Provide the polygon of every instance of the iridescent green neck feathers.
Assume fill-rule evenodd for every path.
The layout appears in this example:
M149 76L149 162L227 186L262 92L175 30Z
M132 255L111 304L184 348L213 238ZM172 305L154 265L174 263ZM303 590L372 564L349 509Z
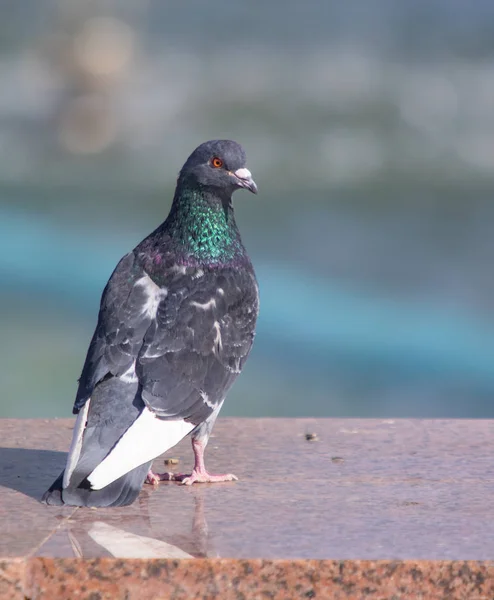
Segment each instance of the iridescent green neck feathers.
M177 248L184 257L207 263L227 263L243 257L245 253L235 221L231 198L223 201L200 189L182 188L177 193L170 213L166 223L166 230L173 240Z

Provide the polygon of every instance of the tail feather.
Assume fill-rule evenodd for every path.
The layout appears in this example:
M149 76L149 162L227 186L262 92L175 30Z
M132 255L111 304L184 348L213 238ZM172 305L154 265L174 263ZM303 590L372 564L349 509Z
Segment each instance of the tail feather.
M160 419L145 406L139 416L119 440L116 445L107 456L93 464L88 480L92 488L96 490L104 488L123 474L153 459L177 444L184 437L194 429L194 425L183 420L172 420L168 421Z
M42 498L42 502L51 506L58 506L67 505L83 507L117 507L130 505L136 500L141 490L152 461L127 473L104 488L97 490L93 490L85 483L86 479L77 486L70 485L63 490L62 486L63 472L45 493Z
M67 475L64 479L65 469L42 497L42 502L49 505L64 505L96 507L124 506L132 503L137 497L141 489L152 461L137 466L103 488L98 490L92 489L87 478L98 465L102 462L125 432L135 421L145 406L140 397L137 383L131 383L115 378L110 378L101 382L94 390L87 413L87 423L83 431L76 425L74 436L78 442L73 441L67 462Z

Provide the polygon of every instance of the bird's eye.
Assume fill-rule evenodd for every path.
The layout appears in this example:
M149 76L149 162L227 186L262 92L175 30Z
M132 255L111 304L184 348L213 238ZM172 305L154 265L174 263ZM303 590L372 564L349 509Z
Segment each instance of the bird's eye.
M213 157L211 161L212 166L215 168L220 168L224 165L223 160L218 157Z

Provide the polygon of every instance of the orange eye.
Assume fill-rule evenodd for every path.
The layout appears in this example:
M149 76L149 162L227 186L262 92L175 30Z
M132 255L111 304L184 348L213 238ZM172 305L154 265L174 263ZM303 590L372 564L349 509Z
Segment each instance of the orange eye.
M224 165L223 160L217 157L213 157L211 163L214 168L220 168Z

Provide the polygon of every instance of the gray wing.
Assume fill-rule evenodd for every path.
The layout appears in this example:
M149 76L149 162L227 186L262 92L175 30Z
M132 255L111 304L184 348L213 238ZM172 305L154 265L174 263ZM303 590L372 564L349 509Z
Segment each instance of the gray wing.
M258 310L258 288L253 272L249 269L240 270L227 268L220 270L187 269L185 274L170 281L166 299L159 305L155 319L146 333L135 371L142 386L142 397L147 406L160 417L166 419L183 419L194 424L202 423L224 398L228 390L240 372L252 346Z
M97 325L91 341L81 375L73 412L77 414L93 392L96 385L106 377L111 376L119 377L130 370L141 348L144 336L151 323L153 315L146 309L149 304L149 295L145 287L137 283L145 277L144 269L137 263L135 255L131 252L122 258L109 280L102 295Z
M134 253L129 253L118 264L103 293L97 326L84 364L74 408L76 414L91 395L96 385L107 377L136 377L140 385L142 398L148 407L159 416L166 419L184 419L196 424L205 420L222 400L243 366L252 345L258 309L258 287L251 268L238 269L224 268L204 271L200 268L171 266L157 274L148 275L138 261Z

